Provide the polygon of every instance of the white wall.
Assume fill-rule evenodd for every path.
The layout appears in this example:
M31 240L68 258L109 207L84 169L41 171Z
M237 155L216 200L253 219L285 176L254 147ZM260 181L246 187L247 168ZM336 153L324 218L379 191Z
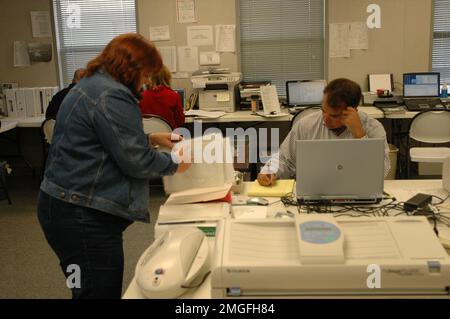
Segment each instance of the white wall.
M52 61L35 63L28 67L13 67L13 44L15 40L20 40L28 42L38 42L53 43L52 38L33 38L31 24L30 11L51 11L50 0L0 0L0 40L0 82L18 82L20 86L24 87L43 86L58 86L56 49L53 45Z
M432 5L432 0L379 0L375 1L367 0L328 0L328 23L365 21L369 15L366 11L367 6L373 2L381 6L381 29L369 29L369 50L351 50L351 58L328 58L328 80L340 77L347 77L357 82L362 86L363 90L367 90L367 73L393 73L395 82L403 82L402 73L418 71L427 71L431 69Z
M366 78L368 73L394 73L394 81L402 82L402 73L414 71L425 71L430 69L432 0L376 0L382 11L382 28L369 30L369 50L352 50L351 58L336 58L328 59L326 68L327 78L347 77L354 80L367 90L367 82ZM56 50L55 47L53 59L50 63L36 63L29 67L17 68L12 67L14 40L41 41L40 39L33 39L31 32L30 11L39 10L51 11L50 0L0 0L1 15L0 22L0 81L4 82L17 81L22 86L58 85ZM198 23L180 24L176 22L175 0L137 0L138 22L138 32L149 38L149 26L169 25L172 40L157 43L160 45L170 45L187 46L186 27L192 25L236 24L238 31L238 0L197 0ZM365 21L368 15L365 7L374 1L366 0L327 0L327 23L359 21ZM227 67L232 71L239 70L239 59L237 53L221 53L221 67ZM190 89L189 81L174 79L174 87ZM198 51L214 51L214 46L202 47ZM41 39L50 43L52 39Z

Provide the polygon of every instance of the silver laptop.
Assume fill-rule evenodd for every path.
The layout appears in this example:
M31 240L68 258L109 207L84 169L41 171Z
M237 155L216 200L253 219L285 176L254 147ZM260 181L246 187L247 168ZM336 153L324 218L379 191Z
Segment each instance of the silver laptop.
M346 139L344 140L312 140L306 141L300 140L296 141L296 189L297 197L300 203L313 205L320 204L326 205L347 204L371 204L379 202L382 198L384 181L384 139Z

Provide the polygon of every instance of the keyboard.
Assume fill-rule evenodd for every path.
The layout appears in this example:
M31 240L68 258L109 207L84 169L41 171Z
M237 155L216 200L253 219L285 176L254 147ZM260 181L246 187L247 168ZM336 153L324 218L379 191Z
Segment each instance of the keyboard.
M404 99L404 103L408 111L422 111L437 108L444 108L444 107L441 102L440 98L432 98L428 99Z

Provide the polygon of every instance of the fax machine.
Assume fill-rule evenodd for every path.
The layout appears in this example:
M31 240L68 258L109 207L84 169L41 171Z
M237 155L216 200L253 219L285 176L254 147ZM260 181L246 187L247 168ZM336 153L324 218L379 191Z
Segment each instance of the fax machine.
M273 219L257 220L227 219L219 222L212 268L211 287L212 298L263 297L325 296L378 295L389 296L402 295L439 295L448 296L450 284L450 259L424 216L345 218L336 219L330 214L301 214L292 219Z
M198 89L199 97L199 109L207 111L215 111L234 112L237 104L236 100L238 97L238 84L241 79L241 73L236 72L228 73L214 73L207 71L203 71L206 73L200 72L196 72L197 75L192 75L191 80L194 89Z

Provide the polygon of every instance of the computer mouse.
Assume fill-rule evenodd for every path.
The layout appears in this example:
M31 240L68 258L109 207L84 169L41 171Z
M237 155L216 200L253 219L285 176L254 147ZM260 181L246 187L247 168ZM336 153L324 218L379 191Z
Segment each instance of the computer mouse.
M150 298L175 298L183 294L189 287L201 283L209 270L209 245L204 233L195 227L178 227L170 230L164 233L154 241L154 242L143 254L140 258L135 271L136 282L145 297Z
M267 199L260 197L252 197L247 200L247 204L250 205L261 205L266 206L270 203L269 202Z

